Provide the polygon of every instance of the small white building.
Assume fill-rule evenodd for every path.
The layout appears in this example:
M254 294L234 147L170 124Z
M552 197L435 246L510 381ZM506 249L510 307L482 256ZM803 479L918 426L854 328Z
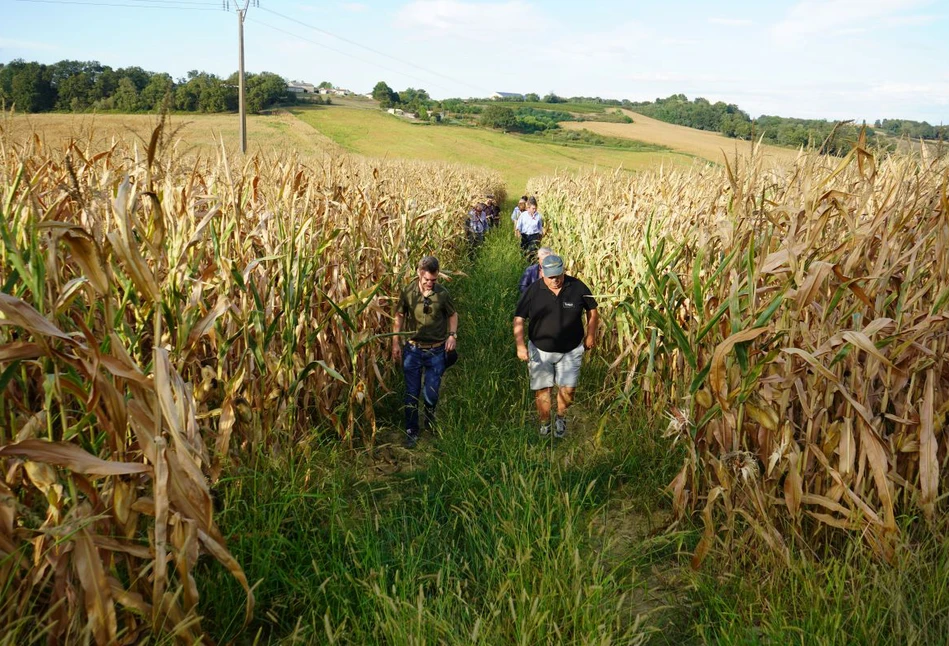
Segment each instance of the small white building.
M519 93L503 92L494 92L489 98L496 100L509 100L516 99L523 100L525 95Z

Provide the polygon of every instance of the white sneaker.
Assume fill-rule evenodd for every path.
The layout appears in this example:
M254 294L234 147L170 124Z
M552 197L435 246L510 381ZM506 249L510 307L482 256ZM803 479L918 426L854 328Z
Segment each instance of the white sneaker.
M564 417L557 416L555 421L554 436L556 438L561 439L565 437L567 428L566 418Z
M551 430L551 426L549 422L548 423L542 424L539 429L539 433L541 437L545 437L549 436Z

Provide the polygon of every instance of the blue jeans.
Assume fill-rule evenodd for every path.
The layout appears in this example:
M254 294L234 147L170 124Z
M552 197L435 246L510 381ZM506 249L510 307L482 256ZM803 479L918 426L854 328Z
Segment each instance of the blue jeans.
M420 430L419 415L419 397L422 393L424 380L424 392L423 396L426 415L430 420L438 401L441 379L445 369L445 350L444 345L430 349L422 349L407 343L403 351L403 369L406 385L405 402L405 415L406 431L416 433Z

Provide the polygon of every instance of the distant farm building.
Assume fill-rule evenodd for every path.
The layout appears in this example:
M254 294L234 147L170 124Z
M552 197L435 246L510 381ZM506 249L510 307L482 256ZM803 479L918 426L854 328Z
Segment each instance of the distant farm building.
M311 84L305 83L292 82L287 84L288 91L295 93L302 94L317 94L317 88Z
M496 92L491 94L489 98L496 100L524 100L524 95L519 93L503 92Z

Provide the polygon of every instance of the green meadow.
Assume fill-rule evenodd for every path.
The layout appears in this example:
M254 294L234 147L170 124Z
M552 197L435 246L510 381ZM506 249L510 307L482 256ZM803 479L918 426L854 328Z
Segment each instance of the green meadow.
M536 138L503 133L476 127L414 123L379 110L370 110L346 106L312 106L292 109L293 114L349 151L372 157L393 157L454 162L488 167L501 172L510 195L523 193L529 178L558 172L594 168L632 171L655 167L661 164L690 165L694 158L688 154L645 144L642 151L589 145L549 143Z

